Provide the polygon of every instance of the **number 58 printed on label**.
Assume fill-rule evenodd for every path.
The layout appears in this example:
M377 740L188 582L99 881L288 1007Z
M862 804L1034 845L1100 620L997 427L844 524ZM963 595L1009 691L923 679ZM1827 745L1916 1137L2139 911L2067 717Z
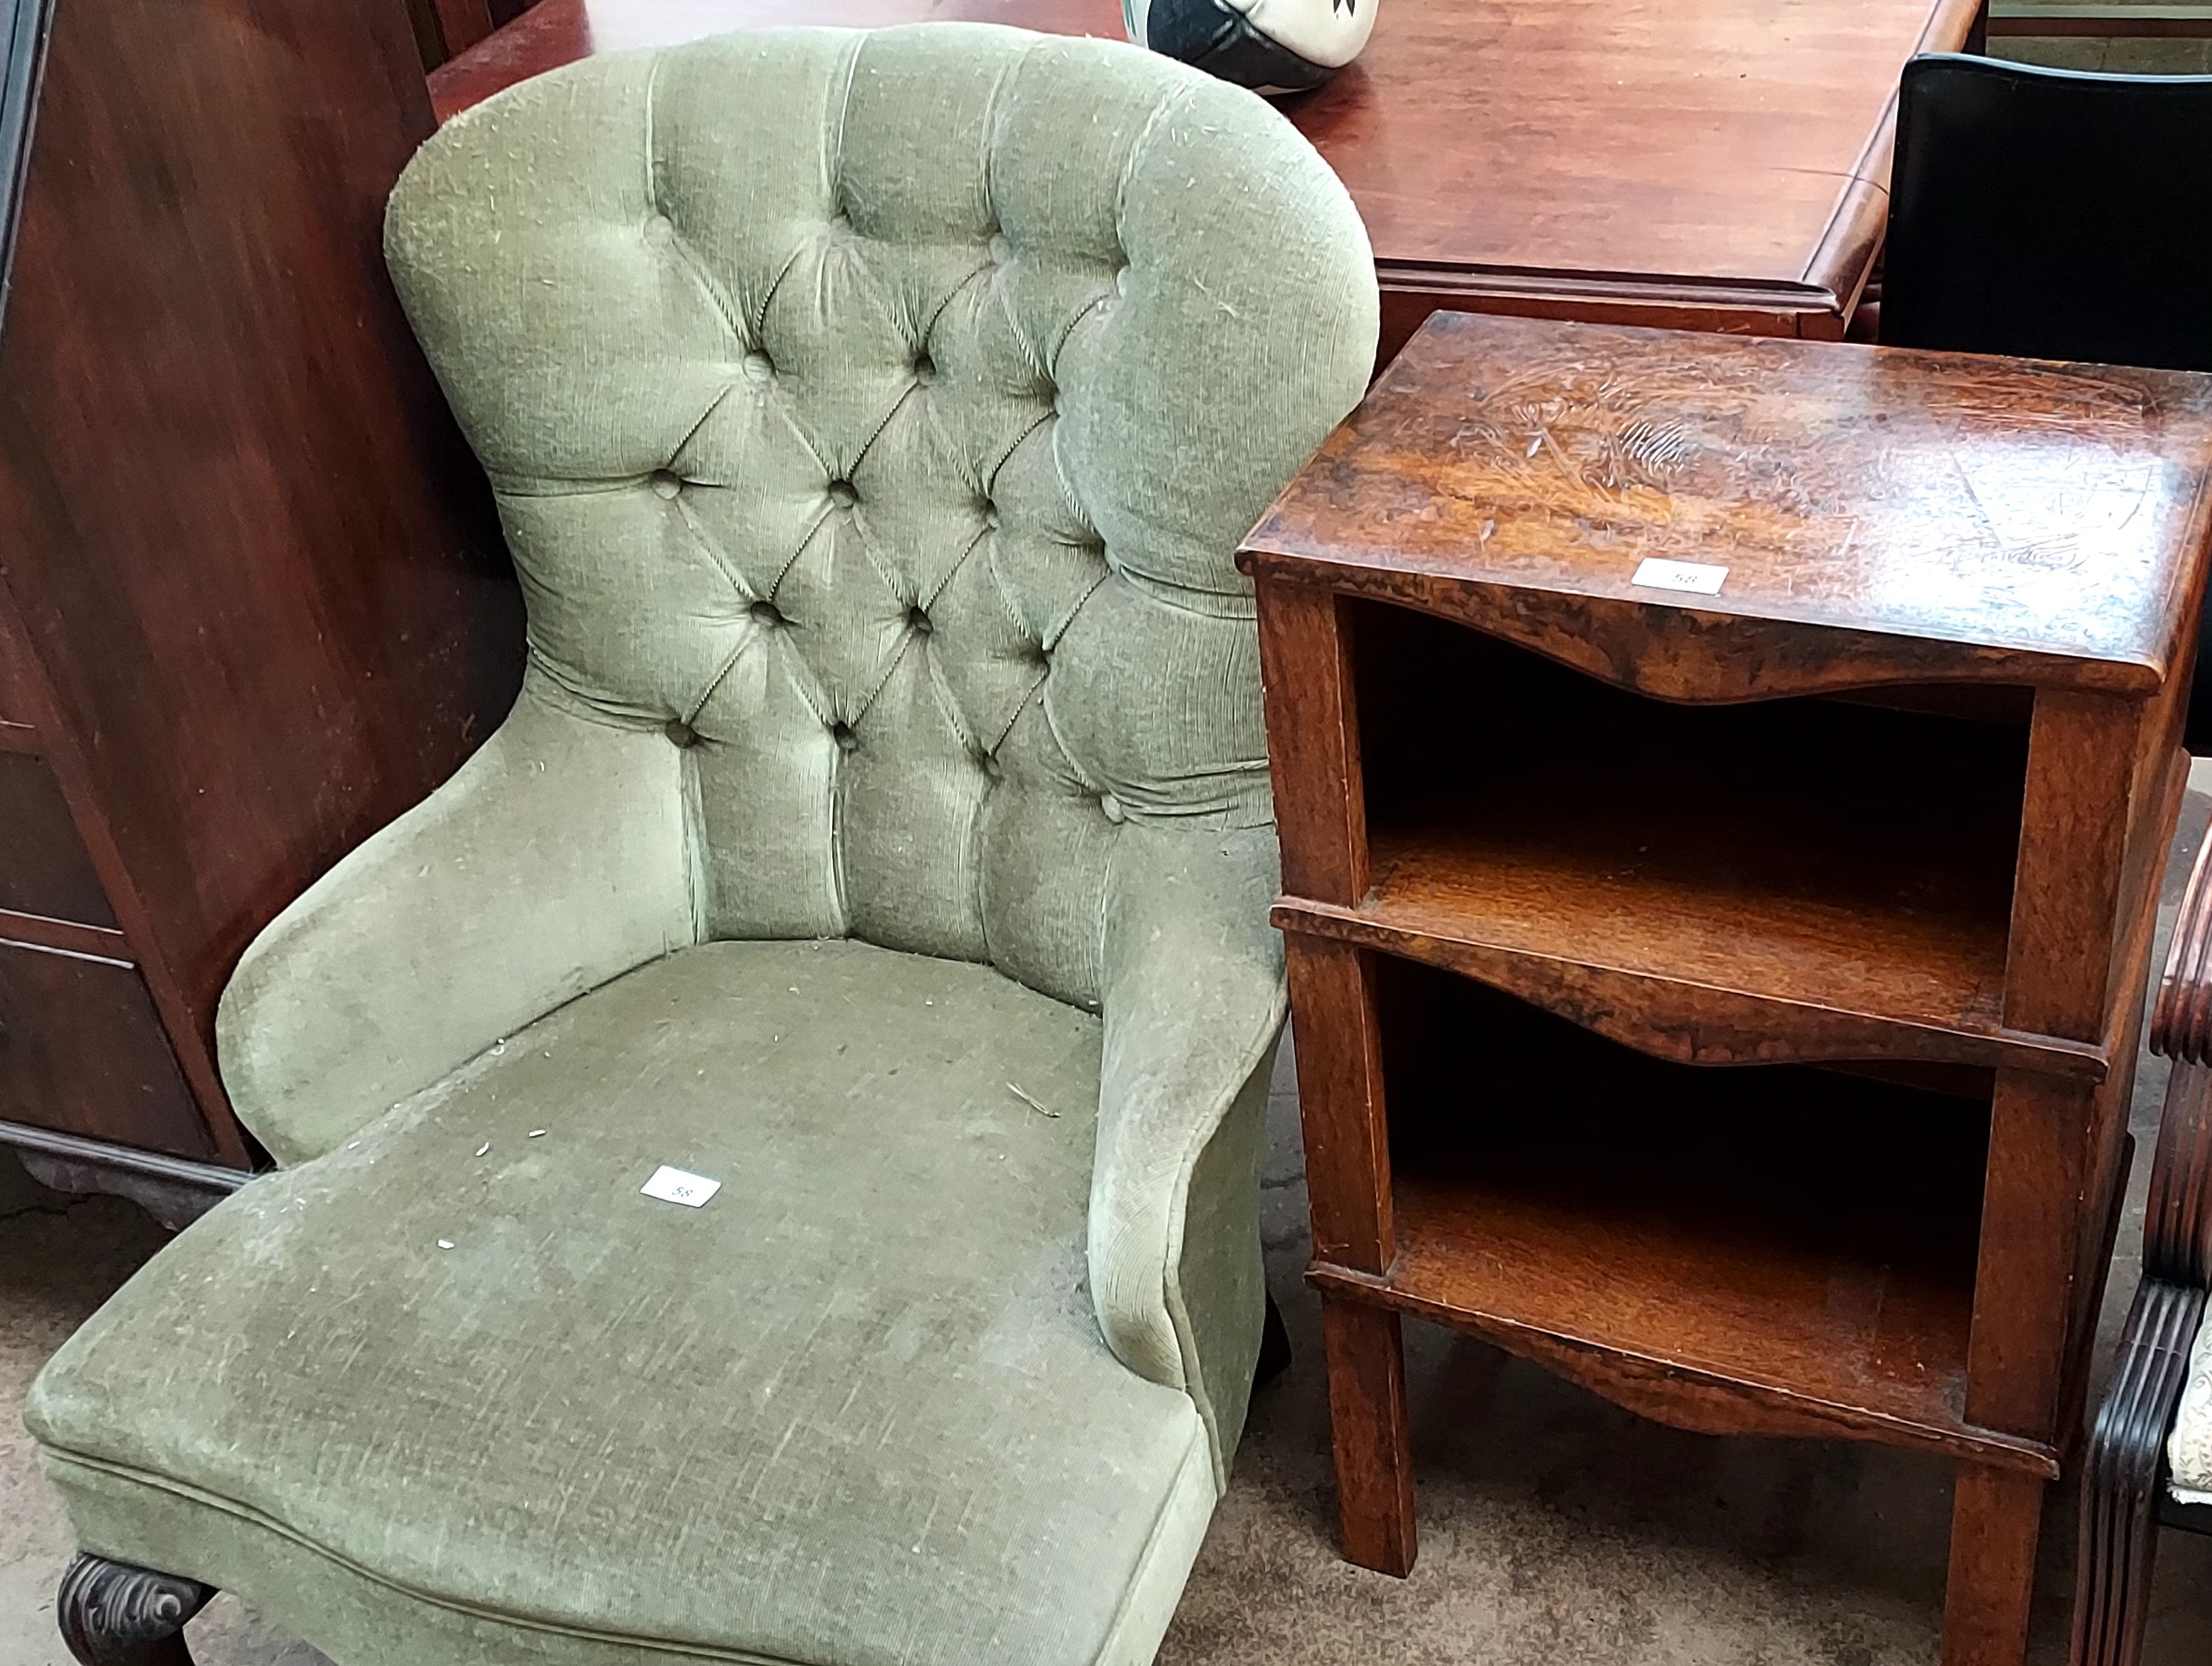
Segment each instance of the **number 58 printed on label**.
M655 1199L696 1208L704 1205L719 1189L721 1182L662 1164L640 1189L642 1194Z
M1645 557L1640 564L1630 581L1632 585L1710 595L1717 595L1729 572L1728 567Z

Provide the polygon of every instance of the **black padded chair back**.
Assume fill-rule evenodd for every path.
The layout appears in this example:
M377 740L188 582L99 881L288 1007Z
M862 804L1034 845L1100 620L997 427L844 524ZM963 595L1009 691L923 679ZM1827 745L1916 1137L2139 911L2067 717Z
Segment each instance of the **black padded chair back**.
M1948 54L1914 58L1903 71L1879 335L1886 344L2212 371L2212 78L2083 74Z
M1878 337L1885 344L2212 372L2212 78L2080 74L1944 53L1915 58L1903 70ZM2203 612L2183 743L2193 755L2212 754L2212 608Z

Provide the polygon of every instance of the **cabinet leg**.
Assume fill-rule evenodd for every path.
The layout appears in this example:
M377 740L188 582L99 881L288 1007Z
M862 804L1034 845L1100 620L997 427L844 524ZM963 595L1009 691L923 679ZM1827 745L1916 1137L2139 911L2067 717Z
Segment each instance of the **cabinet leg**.
M1324 1327L1343 1549L1347 1560L1400 1578L1411 1572L1417 1553L1400 1323L1395 1312L1357 1302L1325 1297Z
M1957 1470L1941 1657L1942 1666L2019 1666L2025 1649L2046 1482L2034 1475L1962 1464Z

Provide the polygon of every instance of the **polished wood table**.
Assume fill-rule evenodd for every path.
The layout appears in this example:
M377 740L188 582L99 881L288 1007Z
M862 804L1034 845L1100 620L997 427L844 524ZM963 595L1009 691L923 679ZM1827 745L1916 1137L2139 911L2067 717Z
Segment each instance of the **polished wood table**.
M1367 55L1326 88L1282 106L1343 178L1369 227L1384 294L1383 360L1437 307L1758 334L1840 338L1874 262L1882 231L1899 68L1914 51L1959 50L1975 29L1975 0L1385 0ZM950 17L1121 38L1117 0L540 0L539 5L431 76L434 104L447 116L523 78L595 52L672 43L727 30L792 23L880 24Z
M1400 1315L1459 1327L1657 1419L1696 1430L1877 1441L1951 1459L1957 1476L1943 1653L1948 1666L2017 1666L2024 1643L2042 1499L2079 1426L2085 1362L2127 1170L2126 1117L2161 873L2188 768L2181 746L2212 501L2212 377L1455 314L1433 316L1250 537L1239 563L1257 582L1305 1144L1346 1555L1402 1573L1415 1552Z

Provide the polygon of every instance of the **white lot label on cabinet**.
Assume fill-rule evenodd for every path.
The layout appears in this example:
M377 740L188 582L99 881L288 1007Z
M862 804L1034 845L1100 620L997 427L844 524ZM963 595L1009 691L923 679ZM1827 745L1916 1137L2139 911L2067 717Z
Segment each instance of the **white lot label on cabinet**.
M1630 581L1632 585L1710 595L1718 594L1730 569L1726 567L1647 557L1641 562Z
M696 1208L703 1205L718 1191L721 1182L662 1164L640 1189L642 1194L656 1199Z

